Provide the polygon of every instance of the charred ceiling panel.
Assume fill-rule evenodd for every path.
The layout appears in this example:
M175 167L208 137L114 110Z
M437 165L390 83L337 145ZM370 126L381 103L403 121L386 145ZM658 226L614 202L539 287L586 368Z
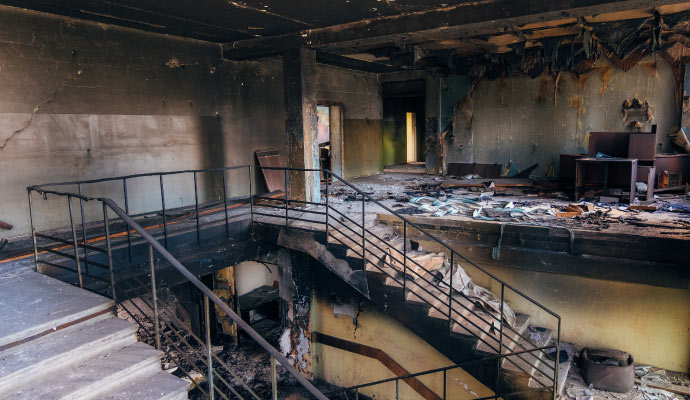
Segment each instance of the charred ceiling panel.
M326 8L321 0L310 0L300 1L297 7L294 2L279 0L249 1L217 0L199 0L192 3L181 0L73 0L68 2L59 0L0 0L2 4L139 29L218 42L228 42L245 39L278 35L313 28L341 24L364 19L395 15L455 4L462 1L414 0L381 1L375 0L330 0Z

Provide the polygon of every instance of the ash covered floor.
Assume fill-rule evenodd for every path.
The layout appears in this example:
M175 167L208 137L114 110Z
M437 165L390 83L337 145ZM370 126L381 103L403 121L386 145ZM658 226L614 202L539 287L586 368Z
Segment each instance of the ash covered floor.
M502 223L562 227L584 230L690 239L690 198L684 194L657 195L654 200L640 202L631 207L627 204L592 201L573 202L562 188L552 184L523 187L496 187L477 190L452 186L452 182L436 176L398 173L385 173L350 179L351 183L365 193L398 213L460 221L481 221L498 224ZM344 185L335 183L330 186L330 205L355 215L361 215L361 202L355 191ZM365 207L367 215L386 211L368 202Z

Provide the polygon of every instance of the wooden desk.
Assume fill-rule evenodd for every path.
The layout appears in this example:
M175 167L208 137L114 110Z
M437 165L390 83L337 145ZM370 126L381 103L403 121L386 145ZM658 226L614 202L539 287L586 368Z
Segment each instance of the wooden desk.
M603 169L603 186L604 190L608 189L609 173L609 166L613 164L618 165L627 165L630 171L629 188L629 203L633 205L636 194L637 168L638 159L618 158L601 158L587 157L585 158L576 159L575 182L575 200L579 202L581 195L581 191L585 184L585 177L583 173L583 167L588 164L600 165Z

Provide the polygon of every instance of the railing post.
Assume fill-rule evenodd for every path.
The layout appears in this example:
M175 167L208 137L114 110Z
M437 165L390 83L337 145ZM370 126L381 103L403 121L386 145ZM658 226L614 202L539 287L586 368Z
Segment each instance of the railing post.
M443 400L446 400L447 396L447 371L445 368L443 371Z
M209 299L207 295L204 295L204 305L205 321L206 335L205 335L207 351L208 382L209 388L209 395L211 400L213 400L215 395L212 360L212 348L210 328L210 314Z
M285 224L286 230L288 227L288 211L289 203L288 205L289 187L289 177L288 168L286 168L285 171L285 198L284 196L285 204Z
M558 321L557 332L556 353L554 371L554 385L553 396L554 400L558 397L558 380L559 374L560 352L560 342L561 324L561 320L559 316L556 321Z
M403 274L403 301L406 301L406 288L407 264L406 260L407 260L406 250L407 246L407 224L406 220L403 220L403 265L404 269Z
M123 178L123 190L124 198L125 212L128 216L129 214L128 194L127 191L127 178ZM131 236L131 234L129 228L129 226L127 226L127 232L128 254L128 258L131 263L132 260Z
M253 225L253 181L252 166L250 165L248 166L249 190L250 214L250 218Z
M501 282L501 289L500 318L499 322L500 326L499 333L499 341L497 362L496 371L496 385L495 396L498 397L500 396L500 376L502 356L502 344L503 336L504 328L503 330L504 320L504 300L505 284Z
M358 400L359 398L359 391L357 387L355 390L355 400Z
M87 235L85 225L85 217L83 200L80 196L79 203L80 201L81 225L82 237L84 245L84 261L85 273L89 274L88 273L89 268L88 263ZM81 182L78 186L78 194L82 197L82 185Z
M149 244L149 257L150 271L152 290L153 310L154 314L155 334L156 345L157 349L161 350L160 337L160 328L158 307L157 300L156 280L155 275L155 268L154 259L153 248L151 244Z
M194 184L195 206L196 228L196 232L197 244L200 244L200 234L199 211L198 189L197 178L197 172L195 171L193 172Z
M108 265L111 283L112 298L117 305L117 300L115 286L115 281L113 268L112 255L112 250L110 234L108 212L106 203L102 203L103 209L104 222L105 234L107 257ZM129 226L127 226L128 232L129 230Z
M363 270L366 275L366 251L365 247L366 243L365 232L366 234L365 223L365 198L363 193L362 196L362 254L363 266Z
M454 257L454 252L455 251L451 250L450 259L450 267L449 271L450 275L449 282L449 297L448 301L449 313L449 332L453 333L452 332L453 323L452 314L452 305L453 283L453 279Z
M276 360L272 355L270 359L271 367L271 371L272 393L272 399L274 400L278 400L277 378L276 364Z
M329 179L330 171L325 172L326 182L326 188L325 211L325 222L326 242L325 244L328 249L329 226Z
M398 400L399 398L399 379L396 379L395 382L395 399Z
M164 243L166 250L168 247L168 240L167 225L167 221L165 201L164 184L163 179L163 175L159 173L159 178L161 198L162 210L163 219L164 237Z
M225 217L225 221L226 237L230 238L229 237L229 231L228 210L227 200L226 179L226 172L223 168L223 170L221 170L222 174L223 194L223 198Z
M78 279L80 288L83 288L83 282L81 269L81 265L79 257L79 252L77 239L73 216L72 205L71 198L73 197L68 195L67 197L68 201L68 205L70 221L71 228L73 241L74 252L74 256L77 269Z
M38 271L38 257L37 242L35 229L33 213L32 200L31 194L32 190L28 189L29 212L30 216L31 234L33 243L34 253L34 258L36 271Z

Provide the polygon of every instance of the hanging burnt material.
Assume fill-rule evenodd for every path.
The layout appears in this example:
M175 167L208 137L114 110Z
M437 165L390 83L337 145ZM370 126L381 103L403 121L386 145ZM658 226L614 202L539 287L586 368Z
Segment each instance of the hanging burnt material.
M520 40L507 45L512 51L495 54L465 54L446 51L441 58L436 52L437 67L445 73L464 74L468 75L476 82L484 78L493 80L503 76L511 76L517 73L523 73L534 78L546 72L555 77L562 72L571 72L579 75L589 72L599 58L603 55L609 58L615 67L627 71L637 64L644 56L657 52L666 50L678 42L690 48L690 11L663 16L657 13L650 17L624 21L597 23L587 23L583 18L573 25L561 27L577 34L528 40L540 30L517 31L510 33ZM488 35L473 38L478 41L490 42Z

